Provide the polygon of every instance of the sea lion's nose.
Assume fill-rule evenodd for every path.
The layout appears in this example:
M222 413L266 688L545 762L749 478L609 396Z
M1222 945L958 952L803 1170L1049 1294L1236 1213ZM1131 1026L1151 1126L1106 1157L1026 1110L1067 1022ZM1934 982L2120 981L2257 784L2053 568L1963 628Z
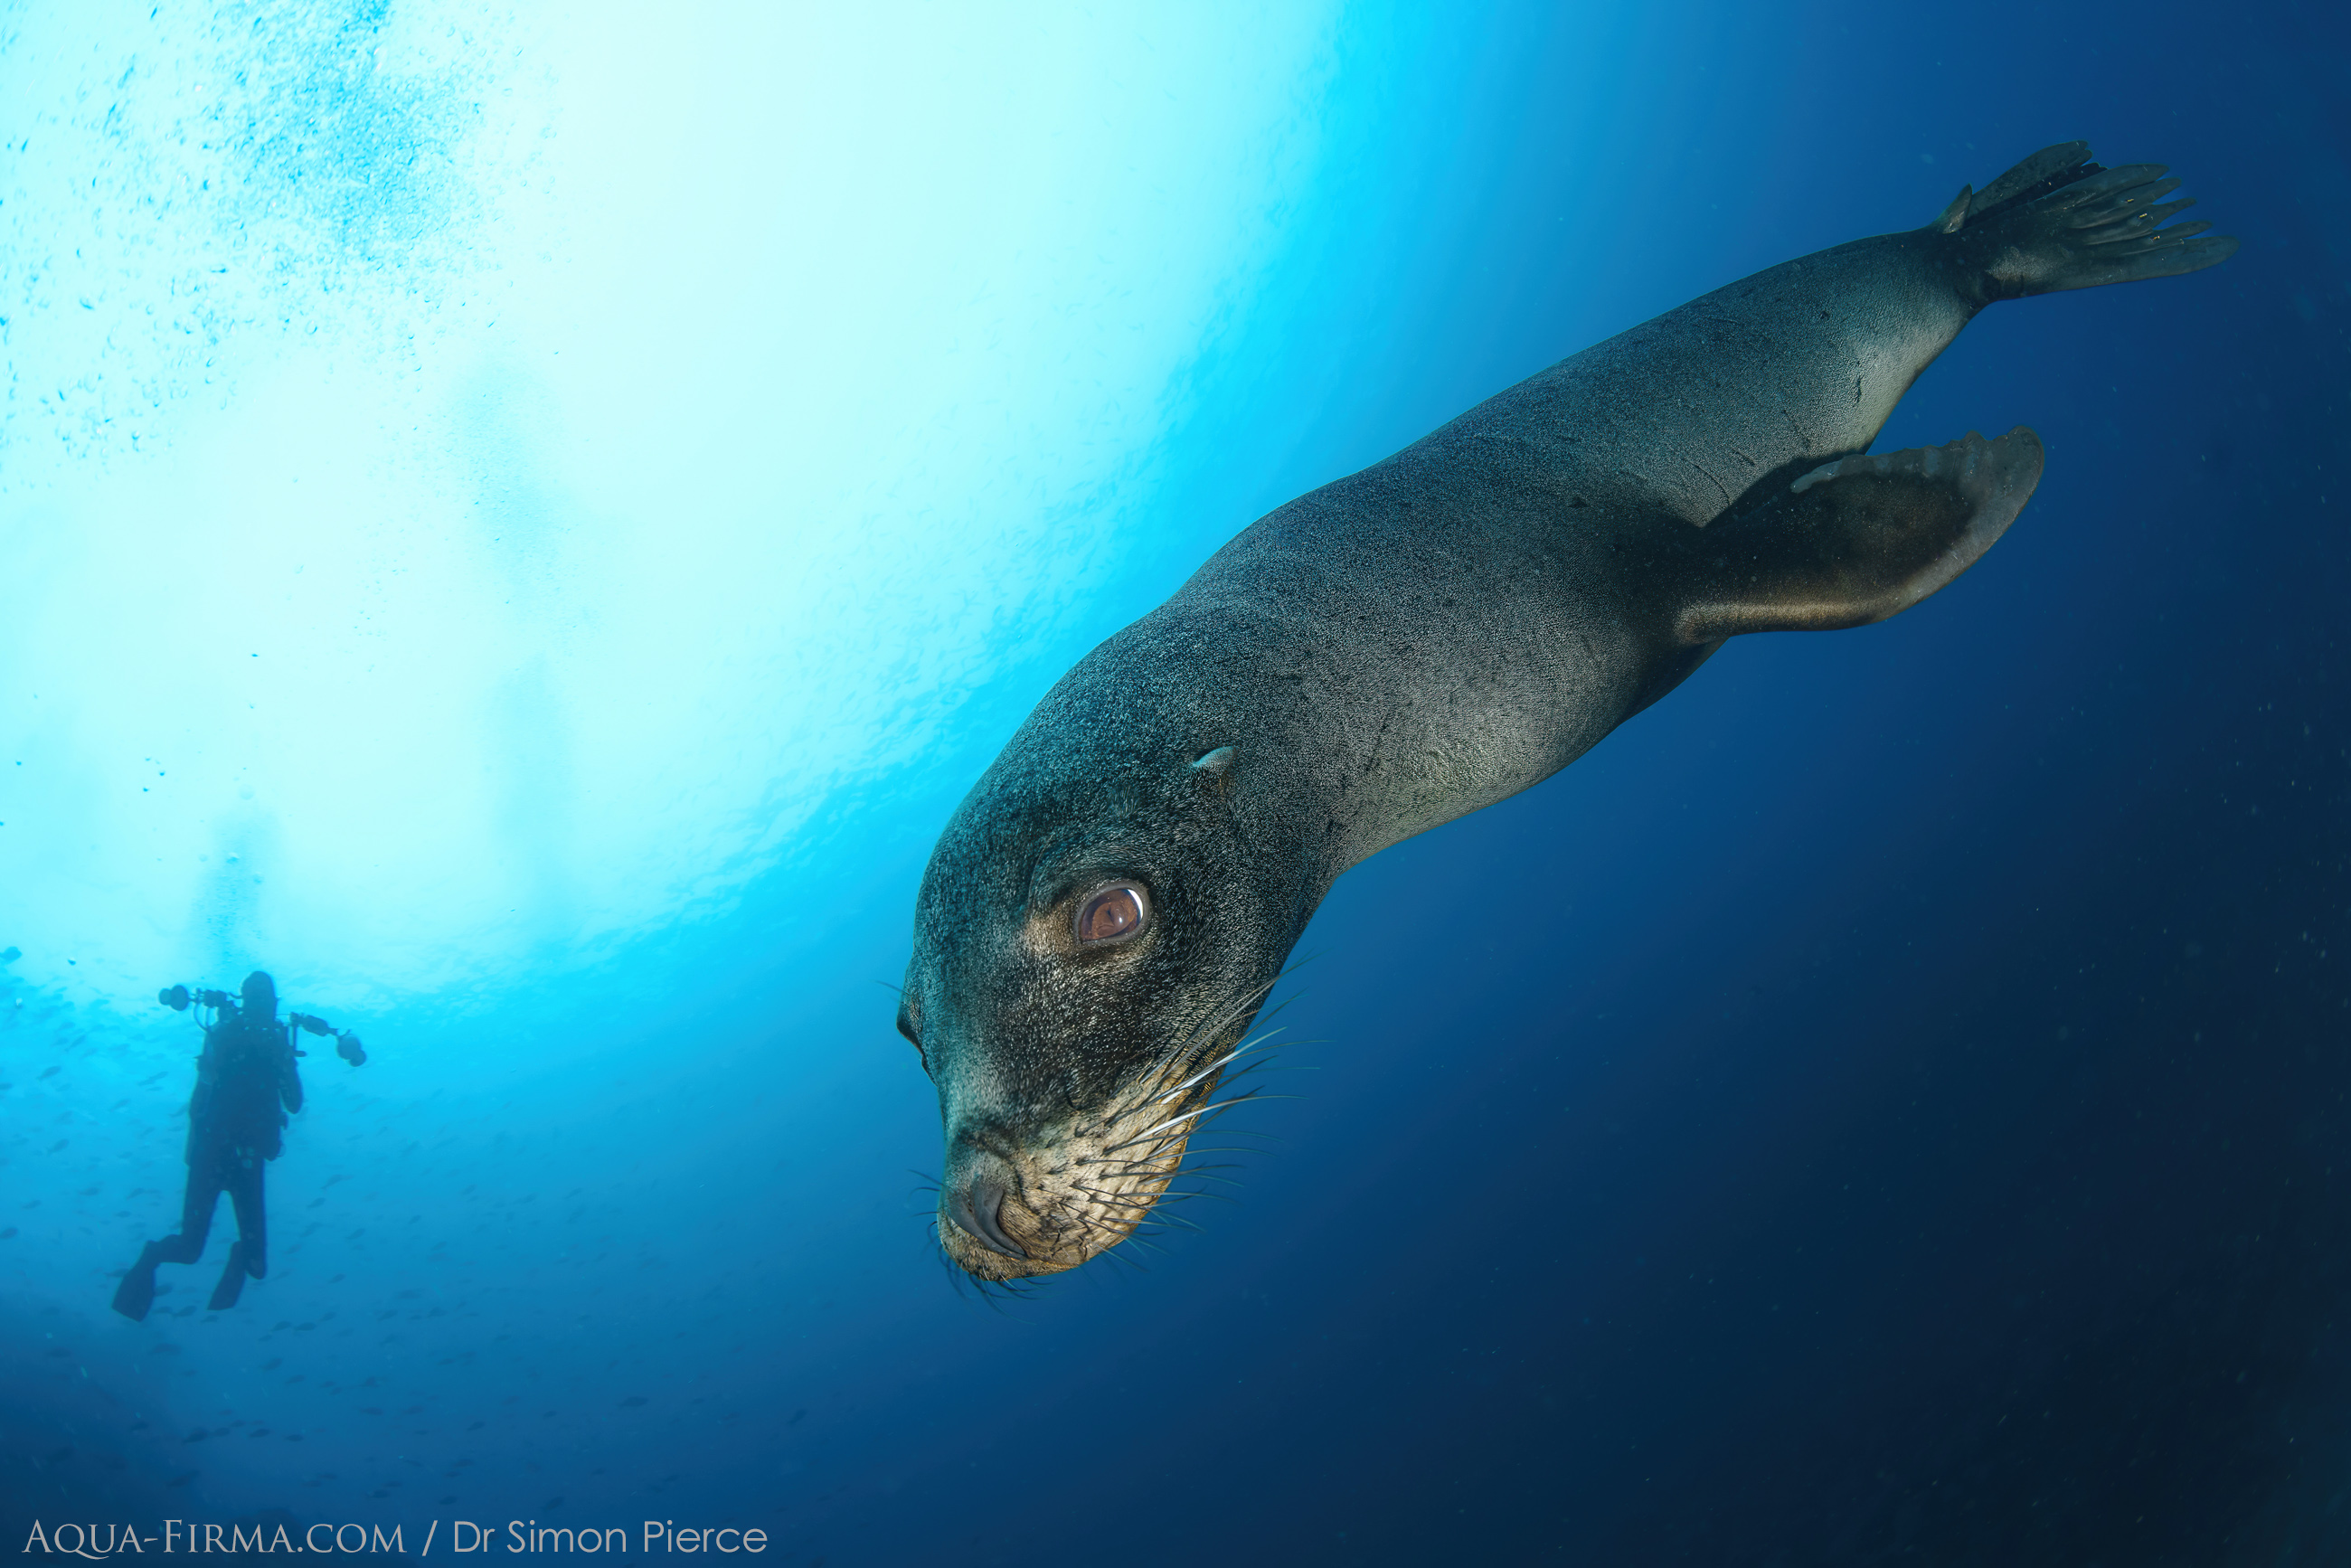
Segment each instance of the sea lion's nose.
M956 1223L969 1235L995 1252L1019 1260L1029 1255L1001 1229L999 1216L1008 1188L1001 1174L989 1164L983 1164L954 1196L951 1209Z

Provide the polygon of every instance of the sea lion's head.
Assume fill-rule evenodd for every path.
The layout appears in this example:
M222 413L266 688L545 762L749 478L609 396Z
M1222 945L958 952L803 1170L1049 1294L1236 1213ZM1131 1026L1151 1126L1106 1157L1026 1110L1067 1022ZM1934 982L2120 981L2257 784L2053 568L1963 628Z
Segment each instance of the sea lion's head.
M1293 862L1251 832L1249 756L1207 717L1170 713L1142 698L1134 661L1115 656L1134 628L1070 673L957 809L924 874L897 1028L917 1049L939 1094L946 1143L936 1229L948 1258L974 1276L997 1281L1066 1270L1124 1239L1164 1194L1305 918Z

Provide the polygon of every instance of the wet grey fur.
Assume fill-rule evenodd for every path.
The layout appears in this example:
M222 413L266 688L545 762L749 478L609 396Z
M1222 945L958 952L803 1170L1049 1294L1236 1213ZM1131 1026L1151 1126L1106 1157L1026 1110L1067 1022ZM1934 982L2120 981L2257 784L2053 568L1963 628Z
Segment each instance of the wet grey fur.
M1120 1223L1062 1218L1079 1176L1115 1165L1093 1155L1139 1092L1236 1039L1334 879L1367 855L1541 781L1680 682L1734 632L1852 626L1897 612L1964 570L2016 516L2040 474L2041 446L2030 432L1883 456L1861 457L1902 393L1980 309L2000 298L2194 270L2227 257L2236 242L2155 226L2179 208L2156 166L2102 170L2074 142L2044 151L1918 230L1862 240L1761 272L1597 345L1508 390L1391 457L1286 505L1232 538L1167 602L1101 644L1052 688L955 814L925 874L900 1022L938 1085L947 1141L940 1239L957 1264L994 1279L1069 1267L1116 1239ZM1108 948L1081 948L1070 931L1076 901L1119 878L1146 886L1155 910L1142 938Z

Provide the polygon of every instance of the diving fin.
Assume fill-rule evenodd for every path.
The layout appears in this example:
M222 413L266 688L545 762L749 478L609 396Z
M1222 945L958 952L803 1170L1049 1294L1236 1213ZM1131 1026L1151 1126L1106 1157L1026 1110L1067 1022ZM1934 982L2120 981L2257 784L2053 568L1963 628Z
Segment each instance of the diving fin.
M237 1304L247 1272L243 1241L232 1245L225 1270L207 1304L208 1311L224 1311Z
M1699 645L1747 632L1845 629L1884 620L1931 595L1974 563L2014 519L2032 493L2042 471L2044 449L2032 431L2022 426L1990 443L1975 433L1947 445L1846 457L1813 469L1757 507L1709 526L1690 544L1691 577L1675 630L1682 643Z
M135 1322L141 1322L149 1314L156 1291L156 1269L158 1265L158 1245L151 1241L145 1245L138 1260L124 1274L112 1301L113 1310Z

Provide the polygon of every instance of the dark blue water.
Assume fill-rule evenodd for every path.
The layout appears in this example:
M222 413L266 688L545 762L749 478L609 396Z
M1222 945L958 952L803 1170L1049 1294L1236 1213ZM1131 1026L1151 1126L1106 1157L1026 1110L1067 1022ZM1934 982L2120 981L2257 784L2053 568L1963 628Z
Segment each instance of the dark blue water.
M1073 580L977 668L925 666L925 623L881 594L845 592L830 636L887 649L917 741L848 769L721 909L555 938L599 894L558 844L531 888L549 924L484 949L469 912L402 904L397 978L275 957L298 933L210 887L184 911L120 892L120 921L168 931L198 974L110 967L108 991L72 977L57 932L108 899L59 794L8 780L6 865L74 903L0 898L14 1005L0 1030L0 1521L12 1552L35 1521L364 1522L446 1552L453 1521L627 1528L635 1557L645 1520L761 1527L776 1563L2304 1563L2351 1562L2351 727L2342 608L2351 598L2351 32L2324 5L1878 7L1825 4L1578 16L1531 7L1340 13L1298 79L1320 159L1289 191L1245 300L1208 309L1149 422L1157 452L1027 548L1071 550ZM1052 678L1262 510L1379 457L1541 365L1745 273L1859 235L1916 225L2040 145L2080 135L2106 161L2170 162L2241 253L2210 273L2001 305L1978 320L1900 405L1880 450L2032 424L2050 450L2040 492L1996 551L1940 597L1874 629L1741 640L1562 776L1351 872L1316 917L1287 1020L1301 1038L1237 1197L1188 1234L999 1304L951 1286L925 1232L935 1098L889 1022L915 877L945 812ZM144 996L274 962L290 996L364 1029L369 1067L309 1059L313 1097L270 1175L278 1260L231 1313L195 1312L225 1239L135 1326L106 1310L114 1274L170 1222L192 1030ZM138 613L43 600L47 507L132 461L96 449L7 494L12 617ZM60 756L74 725L35 710L31 643L16 641L7 763ZM764 665L715 686L710 768L782 697ZM1212 49L1166 69L1207 102L1226 69ZM11 351L64 306L23 285ZM691 873L697 803L682 793L662 821ZM1080 189L1054 220L1081 244L1097 201ZM340 232L361 276L399 263Z

